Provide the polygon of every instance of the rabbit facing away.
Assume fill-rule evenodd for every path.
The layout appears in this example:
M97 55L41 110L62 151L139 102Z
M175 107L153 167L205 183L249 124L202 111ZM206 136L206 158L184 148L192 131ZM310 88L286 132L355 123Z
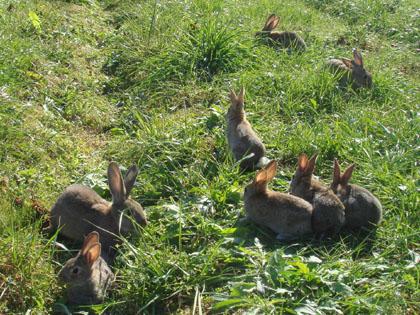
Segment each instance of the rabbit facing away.
M277 167L276 161L272 161L263 169L258 171L253 182L246 186L244 193L244 204L247 218L260 225L270 228L273 232L277 233L277 239L282 240L293 240L312 233L311 220L313 206L308 202L295 196L285 193L268 190L267 185L276 175Z
M265 157L266 150L264 145L253 129L246 117L244 109L244 99L245 89L242 87L238 96L232 89L230 92L231 105L226 115L227 125L227 139L230 148L236 161L242 160L240 163L240 168L247 171L256 169L256 168L264 166L269 160Z
M98 232L94 231L87 235L81 248L77 255L66 262L60 271L58 275L59 280L67 285L67 302L72 305L89 305L102 303L106 294L108 288L115 278L107 263L100 257L101 251L101 245L99 241L99 236Z
M313 155L308 161L306 154L300 154L298 161L298 166L290 185L289 193L304 199L313 205L312 221L312 228L315 233L321 236L325 234L333 234L338 232L344 224L345 220L345 215L344 206L340 200L331 189L323 185L313 177L317 156L317 154Z
M364 68L362 55L354 48L353 51L353 55L354 59L352 60L345 58L330 59L327 63L336 74L338 72L342 74L340 81L340 84L344 86L348 84L348 83L352 83L352 87L355 89L361 88L363 87L368 88L372 87L372 75Z
M85 235L95 230L100 234L103 246L106 250L105 254L109 254L110 248L118 242L118 234L126 235L133 231L134 227L131 221L123 215L125 209L128 211L140 225L146 225L147 221L146 216L141 205L129 197L129 195L134 185L138 172L138 168L134 165L129 168L124 179L118 166L115 162L110 162L108 169L108 182L112 197L112 202L108 202L101 197L92 189L83 185L75 184L71 185L61 194L51 210L51 230L55 230L61 228L60 233L66 237L78 241L83 241Z
M306 49L306 44L302 38L295 32L283 31L284 32L274 31L277 26L279 22L279 18L275 14L271 14L267 19L264 26L262 30L256 33L256 36L262 38L267 38L271 40L272 44L279 45L285 48L295 48L302 51Z
M364 188L354 184L348 184L355 166L354 164L350 165L341 175L339 161L334 158L334 163L333 180L330 187L343 203L345 207L345 227L349 229L356 229L364 227L367 228L371 228L380 223L382 216L382 207L379 201L371 192Z

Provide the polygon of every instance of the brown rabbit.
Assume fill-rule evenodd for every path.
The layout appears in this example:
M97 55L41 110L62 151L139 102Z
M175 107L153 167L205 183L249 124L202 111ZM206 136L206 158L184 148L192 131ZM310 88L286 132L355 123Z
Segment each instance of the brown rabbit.
M332 190L324 186L318 181L313 178L313 174L317 157L317 154L313 155L309 160L305 153L299 156L298 166L290 185L290 191L292 194L302 198L311 203L313 207L312 223L312 227L315 233L321 235L328 233L335 233L339 231L343 225L345 220L345 215L344 206Z
M306 50L306 45L304 41L297 33L285 31L283 32L273 31L277 26L279 22L279 18L275 14L271 14L268 18L262 30L256 33L256 37L262 37L269 38L273 43L281 46L287 48L295 48L301 50Z
M380 223L382 216L382 207L379 201L371 192L364 188L353 184L348 184L352 174L355 165L353 164L346 169L341 176L340 167L337 159L334 159L334 165L333 180L331 186L331 188L343 203L345 207L345 227L351 229L355 229L364 227L371 228Z
M104 248L106 248L105 254L110 254L110 248L117 243L119 234L126 235L134 229L132 222L123 215L123 210L127 209L129 213L133 216L136 222L142 225L146 225L147 221L146 216L141 205L135 201L129 198L129 194L133 188L138 171L137 167L134 165L128 169L124 181L118 166L115 162L110 162L108 169L108 182L112 197L112 204L100 197L95 191L88 187L82 185L76 184L69 186L60 196L54 205L51 210L51 229L54 230L61 228L60 233L70 239L82 241L85 235L95 230L99 232Z
M240 166L242 170L253 170L266 164L268 160L265 156L266 150L264 145L252 128L246 117L244 109L244 96L245 92L244 87L242 87L238 97L232 89L230 92L231 105L226 115L227 123L227 138L229 146L233 153L235 160L238 161L242 160Z
M58 274L59 280L67 285L67 303L75 305L89 305L102 303L106 294L106 291L115 277L106 262L100 257L101 251L101 245L99 241L99 234L95 231L88 234L84 241L83 245L77 256L68 260Z
M276 233L279 240L292 240L306 235L312 233L311 223L312 211L312 207L310 203L300 198L284 193L268 190L267 186L268 182L272 180L276 174L277 166L276 161L271 161L266 167L258 172L253 182L246 187L244 193L244 200L245 210L249 219L260 225L266 226Z
M344 86L351 82L354 89L364 87L368 88L372 87L372 75L364 68L362 56L354 47L353 52L354 60L352 60L345 58L332 59L328 60L328 64L334 72L341 72L342 76L340 80L340 84Z

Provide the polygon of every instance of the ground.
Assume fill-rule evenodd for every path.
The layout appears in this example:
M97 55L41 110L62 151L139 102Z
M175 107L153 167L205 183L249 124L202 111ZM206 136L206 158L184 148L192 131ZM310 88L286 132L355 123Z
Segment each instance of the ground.
M73 183L83 183L93 188L105 198L110 198L106 180L108 161L115 160L125 169L135 162L141 171L131 195L146 208L150 224L136 235L124 241L113 268L118 278L106 301L91 311L115 314L210 313L289 314L416 314L420 312L419 269L420 252L419 179L419 14L417 1L308 0L288 1L194 1L40 0L36 1L2 0L0 4L0 223L0 314L40 314L64 307L63 290L56 276L63 263L76 252L78 244L64 243L74 251L68 252L55 245L56 235L41 233L48 218L48 211L65 187ZM384 215L375 237L356 233L344 233L332 239L280 243L267 229L243 221L242 188L253 179L254 173L241 173L230 155L224 133L229 88L239 89L242 85L246 88L245 108L249 119L267 147L268 157L279 161L279 172L269 188L286 192L300 153L319 153L316 174L327 184L332 180L332 158L337 157L344 166L356 162L353 182L370 189L383 203ZM373 74L374 89L356 91L338 86L337 80L324 65L328 57L350 57L353 46L361 50L366 68ZM295 30L306 42L309 48L303 53L271 47L253 37L271 12L280 16L279 30Z

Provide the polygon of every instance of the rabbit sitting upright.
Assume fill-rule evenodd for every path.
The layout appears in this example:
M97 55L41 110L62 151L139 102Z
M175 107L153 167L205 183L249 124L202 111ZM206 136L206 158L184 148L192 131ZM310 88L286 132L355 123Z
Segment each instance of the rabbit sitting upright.
M340 170L340 166L337 159L334 159L334 165L333 180L330 187L343 203L345 207L345 227L351 229L356 229L364 227L367 228L371 228L380 223L382 216L382 207L379 201L371 192L364 188L357 185L348 183L351 177L354 168L354 164L350 165L341 176Z
M363 87L369 88L372 87L372 75L364 68L362 56L355 48L353 51L354 61L346 58L337 58L328 60L327 64L333 71L341 74L340 84L344 86L348 84L348 83L352 83L352 87L355 89Z
M302 51L306 49L306 44L302 38L295 32L286 31L280 32L274 30L277 26L279 22L279 18L275 14L271 14L268 18L262 30L256 33L256 36L262 38L266 38L270 39L272 44L281 46L285 48L295 48Z
M67 303L73 305L89 305L102 303L106 294L106 291L115 277L106 262L100 257L101 251L101 245L99 241L99 235L95 230L86 236L82 247L77 256L68 260L58 274L59 280L67 285Z
M228 143L236 161L243 159L240 164L241 169L246 171L253 170L259 167L261 167L268 163L269 160L265 157L266 150L264 145L246 118L246 115L244 109L244 96L245 92L244 87L242 87L238 97L232 89L230 92L231 105L226 115L227 125L227 137Z
M105 255L110 254L110 248L118 242L118 235L126 235L133 231L134 227L131 221L123 215L126 209L134 218L136 222L142 225L146 225L147 221L146 216L141 205L129 197L130 192L134 185L138 170L135 165L129 168L124 179L121 174L119 167L115 162L110 162L108 169L108 182L112 197L112 203L105 200L98 195L95 191L88 187L82 185L76 184L70 186L61 194L51 210L51 230L55 230L61 228L60 233L68 238L79 241L83 241L84 236L95 230L100 234L103 246L106 250Z
M333 234L339 232L345 221L345 215L344 206L342 203L332 190L324 186L320 182L313 178L313 174L317 157L316 153L308 160L307 154L300 154L298 162L298 166L290 185L290 193L302 198L311 203L313 207L312 222L312 227L315 233L322 236L326 233L330 233Z
M247 218L260 225L268 227L277 234L277 239L282 240L293 240L307 235L312 233L311 223L312 207L310 203L298 197L285 193L268 190L267 185L276 175L277 165L276 161L271 161L267 166L256 174L254 181L245 188L244 195L244 202Z

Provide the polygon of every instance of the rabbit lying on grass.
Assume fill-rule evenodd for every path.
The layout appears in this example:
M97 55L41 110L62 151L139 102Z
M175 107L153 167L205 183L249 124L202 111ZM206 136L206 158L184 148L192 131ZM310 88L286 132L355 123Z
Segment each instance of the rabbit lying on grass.
M58 274L60 280L67 285L67 303L73 305L89 305L102 303L106 294L106 291L115 277L106 262L100 257L101 251L101 245L99 241L99 233L95 231L88 234L85 239L82 247L77 256L68 260Z
M371 228L380 223L382 216L382 207L379 201L371 192L364 188L356 185L348 183L351 177L355 165L353 164L346 169L342 175L340 172L340 166L337 159L334 159L334 165L333 180L330 187L343 203L345 207L345 227L351 229L356 229L365 227L367 228Z
M264 145L246 118L246 115L244 109L244 97L245 91L243 86L238 96L232 89L230 92L231 105L226 115L227 123L227 137L228 143L236 161L243 159L240 164L241 170L253 170L266 164L268 160L265 156L266 151ZM249 155L253 155L250 157L246 157Z
M312 233L311 222L312 213L313 209L310 203L300 198L284 193L268 190L267 185L276 175L277 165L276 161L271 161L267 166L256 174L254 181L245 188L244 195L244 202L247 218L258 224L265 226L269 228L276 233L279 240L291 240L299 238Z
M273 14L271 14L268 18L262 30L256 33L256 36L262 38L266 38L270 39L272 44L281 46L285 48L295 48L302 51L306 49L306 45L304 41L297 33L285 31L283 32L273 31L277 26L279 22L279 17Z
M354 60L352 60L345 58L330 59L327 63L330 67L335 73L339 72L341 76L340 81L340 85L345 86L351 83L353 88L355 89L363 87L369 88L372 87L372 75L364 68L362 56L356 49L353 49Z
M131 221L123 215L123 210L127 210L134 218L136 222L142 225L146 225L147 221L146 216L141 205L128 197L132 188L133 188L138 171L137 167L133 165L128 171L124 179L121 174L119 167L115 162L110 162L108 169L108 178L109 186L112 196L112 204L100 197L95 191L88 187L82 185L76 184L70 186L61 194L51 210L51 230L55 230L61 228L60 233L65 236L74 240L83 241L84 236L95 230L100 234L103 246L106 250L105 255L109 254L110 248L117 243L119 234L126 235L135 229Z
M342 203L332 190L326 187L313 178L313 174L317 157L316 154L309 159L305 154L300 154L298 162L298 166L290 185L290 193L304 199L313 205L312 226L314 232L322 236L326 233L337 233L341 228L345 221L345 215L344 206Z

